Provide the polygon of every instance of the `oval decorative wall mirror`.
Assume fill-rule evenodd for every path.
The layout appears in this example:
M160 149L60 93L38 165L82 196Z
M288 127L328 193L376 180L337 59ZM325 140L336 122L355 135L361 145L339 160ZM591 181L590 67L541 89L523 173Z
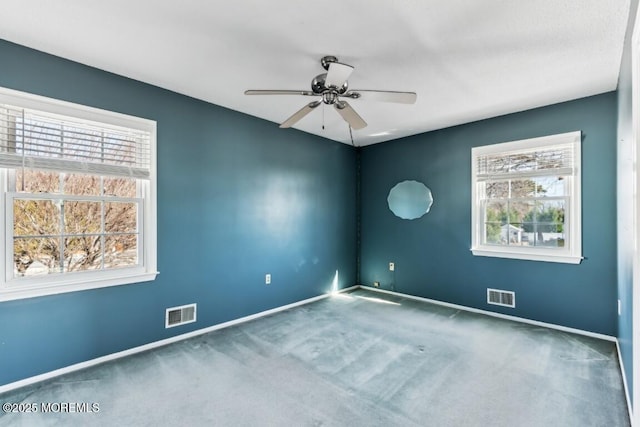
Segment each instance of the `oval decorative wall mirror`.
M405 180L395 185L390 191L387 199L389 208L395 215L403 219L413 220L421 217L429 211L433 203L433 197L430 189L420 182L412 180Z

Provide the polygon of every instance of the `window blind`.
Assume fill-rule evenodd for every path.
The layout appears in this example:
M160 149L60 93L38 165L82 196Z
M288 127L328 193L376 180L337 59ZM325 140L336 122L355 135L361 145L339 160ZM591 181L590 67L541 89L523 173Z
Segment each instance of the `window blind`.
M151 136L149 131L122 127L7 105L0 105L0 167L15 168L31 168L67 172L84 173L149 179L151 171Z
M562 144L508 152L492 153L477 156L476 162L477 181L484 181L491 180L554 175L573 175L575 164L574 154L575 150L573 143Z

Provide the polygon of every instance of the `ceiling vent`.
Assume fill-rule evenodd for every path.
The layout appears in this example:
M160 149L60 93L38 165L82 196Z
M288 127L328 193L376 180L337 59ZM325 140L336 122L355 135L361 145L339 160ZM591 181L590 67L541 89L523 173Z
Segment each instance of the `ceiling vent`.
M489 304L515 308L515 293L511 291L507 291L487 288L487 303Z
M166 309L166 314L165 327L168 328L188 323L196 322L196 303L192 304L176 307Z

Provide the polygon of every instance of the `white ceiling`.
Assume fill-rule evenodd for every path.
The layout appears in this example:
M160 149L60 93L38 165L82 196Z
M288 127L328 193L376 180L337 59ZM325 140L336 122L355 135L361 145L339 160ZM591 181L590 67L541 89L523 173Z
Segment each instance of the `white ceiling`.
M3 2L0 12L0 38L155 85L268 120L279 124L311 100L304 96L244 96L245 89L309 89L312 78L324 71L318 61L325 55L336 55L340 61L356 67L349 80L350 88L409 91L418 92L417 104L408 105L356 100L348 100L370 126L353 132L356 145L366 145L445 127L610 91L616 89L630 0L325 0L317 2L286 0L248 0L222 1L186 0L23 0ZM297 124L296 129L350 144L348 126L332 108L325 108L322 130L323 113L319 107Z

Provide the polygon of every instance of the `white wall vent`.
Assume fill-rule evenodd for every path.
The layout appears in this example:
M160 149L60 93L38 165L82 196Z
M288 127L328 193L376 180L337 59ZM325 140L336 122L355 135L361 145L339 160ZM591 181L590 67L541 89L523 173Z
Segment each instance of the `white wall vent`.
M188 323L196 322L196 303L177 307L167 308L166 313L165 327L168 328Z
M487 288L487 303L490 304L504 306L508 307L515 308L515 293L511 291L507 291Z

